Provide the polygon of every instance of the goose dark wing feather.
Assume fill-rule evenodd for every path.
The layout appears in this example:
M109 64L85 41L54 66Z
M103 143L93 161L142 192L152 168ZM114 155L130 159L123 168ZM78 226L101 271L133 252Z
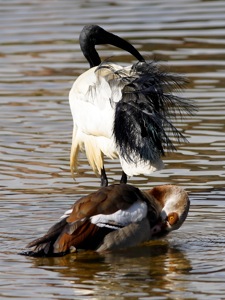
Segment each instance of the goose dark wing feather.
M33 241L27 245L28 248L35 247L33 251L26 251L21 254L32 256L42 256L63 255L70 252L71 248L76 249L76 247L83 248L87 247L94 250L98 245L104 236L104 231L102 236L95 234L99 231L102 231L102 229L88 221L80 221L70 224L66 223L66 217L65 219L56 224L50 228L47 234L40 238ZM59 223L64 226L59 227ZM58 226L58 230L54 229Z
M35 246L37 246L43 243L47 243L50 241L55 241L58 236L62 231L65 227L67 223L66 220L66 218L64 218L52 226L45 235L41 237L34 240L27 245L28 248Z
M47 256L52 253L54 253L54 244L58 237L64 232L65 228L67 225L66 218L64 218L52 226L45 235L30 242L30 243L25 247L30 248L34 247L34 250L29 251L25 251L19 254L30 256L37 256L35 257L43 256Z
M137 188L133 186L126 184L117 184L101 188L96 192L90 194L90 195L83 197L76 202L73 207L73 210L71 214L67 219L67 222L71 223L83 218L89 218L95 215L100 214L111 214L121 209L126 209L136 201L143 198L141 191Z
M50 228L46 234L42 237L34 240L27 245L28 248L35 247L33 251L23 253L32 256L49 256L53 254L64 254L69 251L71 246L75 247L85 245L87 238L88 240L88 247L95 249L100 241L102 240L106 233L109 233L113 229L108 229L100 228L94 224L91 223L89 218L95 215L102 214L111 214L121 209L126 209L136 201L139 199L145 199L145 197L139 189L133 186L124 184L114 185L102 188L95 192L87 196L80 198L74 205L71 214L67 217L65 217Z

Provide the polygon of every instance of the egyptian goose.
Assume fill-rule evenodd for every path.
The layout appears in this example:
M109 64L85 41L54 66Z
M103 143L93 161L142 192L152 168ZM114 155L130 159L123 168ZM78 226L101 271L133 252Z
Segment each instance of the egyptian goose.
M91 67L76 79L69 93L69 100L73 121L73 130L70 160L70 166L73 176L77 170L78 152L84 151L91 166L97 175L101 176L101 186L108 186L108 181L104 166L103 156L114 159L119 157L122 169L121 183L127 183L127 177L142 174L149 176L153 171L164 168L161 158L169 150L176 150L172 142L183 140L184 136L172 123L176 116L192 112L194 108L190 101L175 95L172 91L179 89L186 80L180 76L165 72L155 62L146 62L142 55L128 42L96 25L86 25L80 33L80 47ZM133 55L138 61L131 65L124 67L114 63L102 62L95 48L98 44L110 44L126 51Z
M190 202L187 194L182 188L172 185L164 185L155 187L150 190L146 190L142 191L132 185L124 184L116 184L106 187L102 187L97 191L83 197L76 201L72 208L66 212L56 224L52 226L44 236L29 243L28 248L34 247L32 251L25 251L20 254L32 256L61 256L81 249L92 250L99 252L108 251L135 246L166 234L179 228L185 220L188 213Z

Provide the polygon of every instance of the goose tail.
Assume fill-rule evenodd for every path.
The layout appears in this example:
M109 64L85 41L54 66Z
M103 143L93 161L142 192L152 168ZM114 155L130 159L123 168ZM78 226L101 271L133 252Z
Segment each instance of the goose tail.
M27 256L38 257L58 256L66 255L66 251L64 252L61 251L57 253L54 248L54 245L60 235L61 235L67 224L66 219L68 218L66 217L51 227L45 235L41 237L34 240L27 245L27 248L33 248L33 250L26 250L20 253L19 254Z

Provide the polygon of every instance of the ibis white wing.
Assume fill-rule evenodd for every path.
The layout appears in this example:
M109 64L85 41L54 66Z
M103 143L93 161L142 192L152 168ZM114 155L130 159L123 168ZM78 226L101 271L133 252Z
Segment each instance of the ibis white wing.
M114 118L115 104L122 98L122 89L125 84L122 79L120 81L115 73L116 70L121 70L122 66L113 65L113 71L109 68L102 68L94 67L81 74L74 83L69 95L69 101L74 123L83 133L95 136L103 136L107 138L112 138L112 133ZM129 68L123 68L127 73Z

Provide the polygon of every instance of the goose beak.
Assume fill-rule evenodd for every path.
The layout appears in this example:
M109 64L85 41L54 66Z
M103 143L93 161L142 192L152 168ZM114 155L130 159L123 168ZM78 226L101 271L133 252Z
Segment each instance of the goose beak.
M160 221L155 225L151 228L151 236L153 237L157 235L158 237L161 233L162 234L166 233L167 230L166 230L169 226L168 222L166 221L162 221L162 220Z
M158 224L154 226L151 230L151 236L153 236L159 233L160 231L161 233L161 228L160 224Z

